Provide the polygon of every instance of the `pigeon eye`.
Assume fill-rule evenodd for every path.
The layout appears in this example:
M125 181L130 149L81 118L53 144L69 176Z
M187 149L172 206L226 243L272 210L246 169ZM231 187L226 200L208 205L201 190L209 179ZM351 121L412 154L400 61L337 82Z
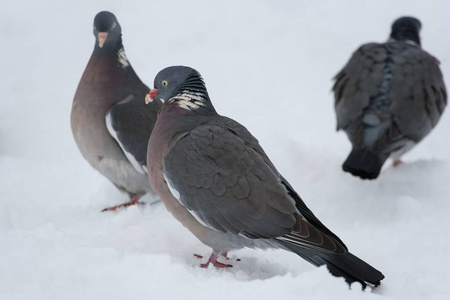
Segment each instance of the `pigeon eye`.
M112 26L112 29L116 28L116 26L117 26L115 22L114 22Z
M168 84L169 83L165 80L163 80L162 83L163 86L167 86Z

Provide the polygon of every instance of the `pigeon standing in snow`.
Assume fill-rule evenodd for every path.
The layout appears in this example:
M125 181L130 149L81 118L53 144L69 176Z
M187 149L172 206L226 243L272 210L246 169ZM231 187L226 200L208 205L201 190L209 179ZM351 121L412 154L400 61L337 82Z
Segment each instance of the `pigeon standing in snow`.
M386 159L390 157L394 160L394 165L399 164L401 156L424 138L434 128L441 116L447 103L447 94L442 74L439 68L439 61L422 49L419 34L422 25L418 19L411 17L403 17L398 19L393 23L390 38L386 43L371 43L363 45L354 53L345 67L336 75L333 89L335 97L335 107L337 119L337 128L345 131L352 144L352 151L343 165L343 170L365 179L372 179L377 178Z
M195 70L188 67L177 66L167 68L159 72L154 81L154 87L146 98L146 103L160 100L164 102L150 139L147 159L150 182L169 211L202 242L212 248L213 252L207 263L201 266L206 267L211 264L217 267L229 267L230 265L217 261L222 256L226 257L228 251L245 247L254 248L281 248L295 253L316 266L327 265L332 274L343 277L349 282L356 281L378 285L384 277L380 272L350 253L342 241L315 217L292 187L279 173L257 141L245 127L231 119L218 115L211 102L200 74Z
M128 203L104 210L113 210L121 206L126 206L137 203L140 197L147 193L153 193L146 172L146 160L148 141L157 117L157 112L162 104L159 100L146 107L142 100L150 90L138 77L127 59L122 43L121 28L115 16L111 12L102 11L95 16L93 30L96 40L94 50L78 86L73 102L71 117L71 125L74 138L84 158L96 169L120 189L128 193L131 199Z

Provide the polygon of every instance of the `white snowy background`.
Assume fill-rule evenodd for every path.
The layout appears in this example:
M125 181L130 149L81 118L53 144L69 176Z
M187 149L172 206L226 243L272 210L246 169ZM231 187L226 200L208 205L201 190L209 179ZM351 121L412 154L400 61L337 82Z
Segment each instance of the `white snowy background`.
M76 1L3 1L0 13L1 64L0 92L0 299L354 299L450 299L449 249L450 245L450 112L446 112L436 128L422 143L404 157L405 164L393 169L389 161L376 181L362 181L341 171L341 164L351 149L345 134L336 132L331 80L358 46L366 42L387 40L392 20L403 15L414 15L423 22L422 39L423 48L439 58L447 85L450 89L450 1L440 1L263 1L259 0L195 1L149 1L80 0ZM232 259L241 258L230 270L201 269L193 253L209 255L210 251L168 213L162 205L132 207L115 213L100 213L102 209L128 199L83 160L73 140L69 121L73 94L94 47L92 24L95 14L103 9L114 12L122 26L125 49L132 65L142 80L151 87L158 70L171 65L186 65L196 68L203 76L217 111L242 123L256 136L282 174L286 177L318 217L344 241L352 252L383 272L386 277L379 288L362 292L357 283L349 289L342 279L330 276L325 268L316 268L295 255L284 251L239 250L231 254Z

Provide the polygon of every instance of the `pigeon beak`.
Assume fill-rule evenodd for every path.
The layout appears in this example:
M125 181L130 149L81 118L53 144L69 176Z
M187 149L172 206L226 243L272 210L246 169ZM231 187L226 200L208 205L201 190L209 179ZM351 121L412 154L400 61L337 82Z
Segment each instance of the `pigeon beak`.
M102 48L105 41L106 41L108 34L107 32L99 32L98 35L99 47Z
M155 97L159 90L160 89L153 89L146 95L145 99L145 103L147 104L151 102L153 102L154 97Z

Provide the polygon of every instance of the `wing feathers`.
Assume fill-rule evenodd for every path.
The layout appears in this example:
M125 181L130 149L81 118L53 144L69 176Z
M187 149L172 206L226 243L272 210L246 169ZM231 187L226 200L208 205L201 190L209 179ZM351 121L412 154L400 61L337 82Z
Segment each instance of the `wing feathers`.
M180 202L197 216L206 224L216 230L254 238L279 238L287 242L314 249L323 249L333 251L345 249L334 237L336 237L313 215L294 191L290 189L268 158L256 140L244 127L229 119L220 117L220 121L202 121L200 126L193 130L174 145L167 155L164 162L164 172L180 194ZM330 233L333 237L327 237Z
M413 46L406 43L396 42L392 43L376 44L375 43L364 45L355 52L347 64L335 77L335 82L333 86L337 119L337 128L345 130L355 149L366 147L372 151L388 152L410 141L418 142L426 136L437 123L447 103L447 96L442 74L439 69L439 62L433 57L419 47ZM393 128L379 130L379 141L375 144L365 144L364 139L366 125L362 124L366 113L380 114L382 122L391 122ZM381 108L375 105L378 101L383 104ZM389 137L383 137L386 133Z

